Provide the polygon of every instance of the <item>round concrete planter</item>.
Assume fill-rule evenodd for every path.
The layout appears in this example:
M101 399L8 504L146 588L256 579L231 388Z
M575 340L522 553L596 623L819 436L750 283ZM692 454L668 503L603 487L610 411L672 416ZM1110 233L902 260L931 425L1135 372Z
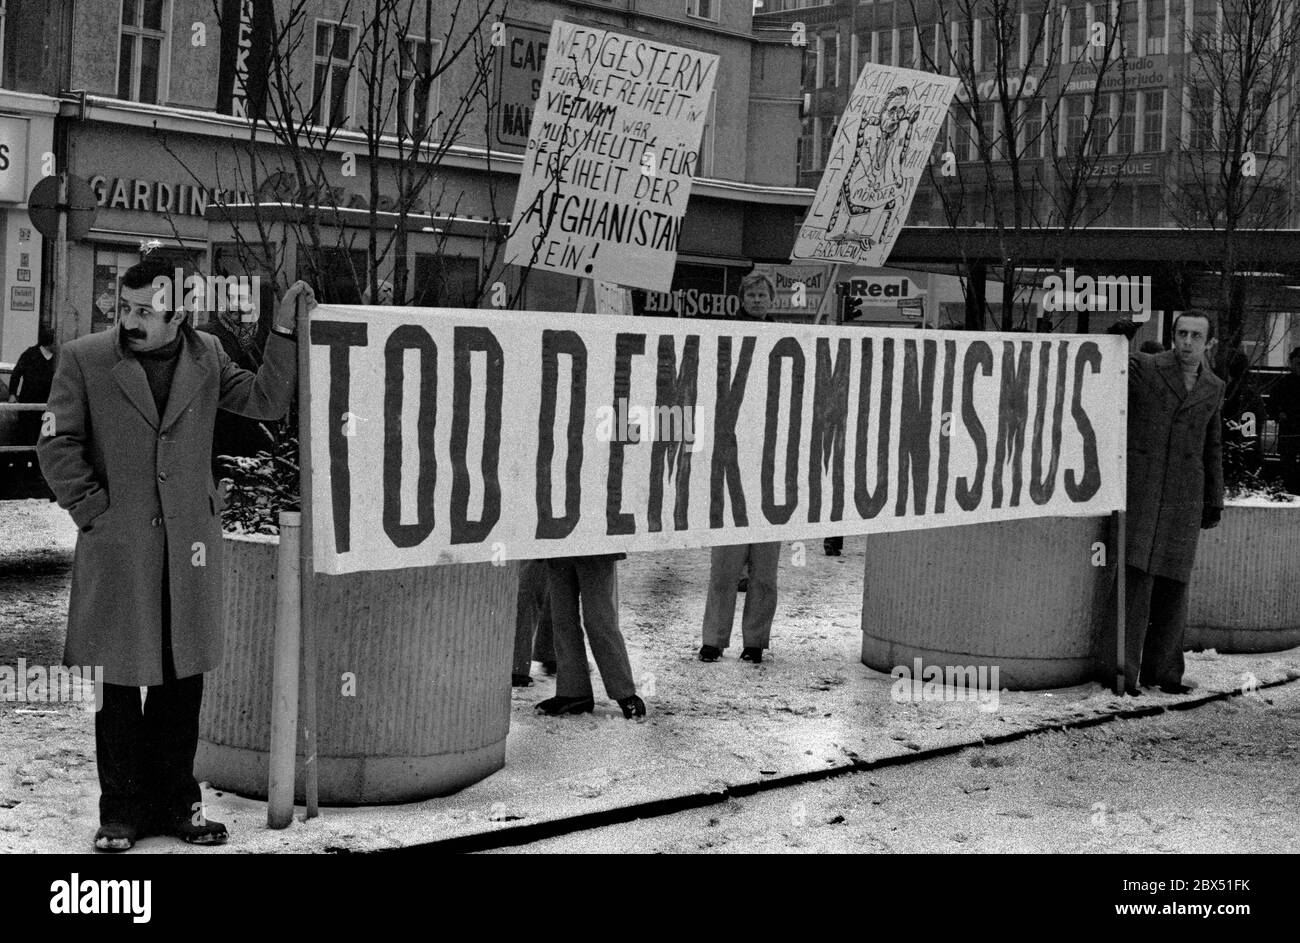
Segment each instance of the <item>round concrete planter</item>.
M872 535L867 539L862 622L862 663L885 673L900 665L912 670L916 658L926 667L998 667L1001 686L1017 690L1067 686L1096 678L1099 635L1104 620L1093 618L1104 610L1113 580L1113 566L1093 566L1095 542L1105 541L1109 522L1104 518L1040 518Z
M355 804L413 801L456 791L503 767L510 712L509 670L514 630L518 566L446 565L314 578L314 620L317 655L319 796L322 803ZM268 766L277 543L274 538L225 537L223 558L226 649L222 667L208 675L201 718L196 774L216 787L265 798ZM297 792L302 801L302 772L300 759Z
M1227 504L1218 528L1201 532L1194 571L1189 584L1189 608L1185 647L1194 650L1212 648L1224 653L1251 653L1281 651L1300 645L1300 503L1269 506Z

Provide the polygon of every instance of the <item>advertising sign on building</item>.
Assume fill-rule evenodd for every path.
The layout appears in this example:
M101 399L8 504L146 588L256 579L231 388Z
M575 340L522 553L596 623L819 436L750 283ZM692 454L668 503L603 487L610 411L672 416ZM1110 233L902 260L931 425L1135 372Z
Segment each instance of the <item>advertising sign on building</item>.
M25 201L28 193L27 179L28 119L0 116L0 203L20 203Z
M937 135L948 114L949 105L959 80L955 77L868 63L860 76L834 134L827 165L808 215L800 229L791 258L821 260L871 266L883 266L902 228Z
M507 263L652 290L670 289L680 235L718 66L718 56L653 40L555 21L549 41L544 76L527 143L506 256Z
M276 35L274 0L220 0L220 56L216 110L221 113L241 117L261 117L264 111L268 79L271 69L272 44Z
M777 317L804 315L811 318L819 309L830 279L830 266L819 264L804 264L756 264L752 272L762 274L771 279L776 290L776 299L770 311Z
M494 112L496 143L507 148L522 149L527 146L534 111L539 100L550 29L512 24L507 31L507 42L495 49L495 72L498 109Z
M851 336L838 327L505 311L319 306L312 312L309 361L314 561L325 573L802 539L1044 516L1102 515L1124 504L1126 426L1114 417L1126 398L1127 345L1123 337L867 329Z

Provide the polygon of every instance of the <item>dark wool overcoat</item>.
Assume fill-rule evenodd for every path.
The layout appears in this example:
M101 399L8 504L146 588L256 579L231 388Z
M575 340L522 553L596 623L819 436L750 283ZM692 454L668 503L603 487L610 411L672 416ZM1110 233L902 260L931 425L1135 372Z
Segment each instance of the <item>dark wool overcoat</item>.
M1177 354L1170 350L1154 355L1138 353L1130 355L1127 484L1127 564L1152 574L1187 582L1192 572L1204 507L1223 508L1221 409L1225 384L1204 366L1191 392L1187 392Z
M63 347L48 403L54 426L37 444L41 470L59 503L81 529L75 551L65 655L66 666L102 666L105 683L138 686L162 684L162 592L169 591L172 651L178 679L209 671L220 663L223 646L222 549L219 497L210 472L213 429L217 408L270 421L286 415L297 380L296 344L276 334L267 341L264 365L254 374L232 364L215 337L184 325L182 345L163 416L159 418L143 367L112 329L73 340ZM164 555L169 585L163 585Z

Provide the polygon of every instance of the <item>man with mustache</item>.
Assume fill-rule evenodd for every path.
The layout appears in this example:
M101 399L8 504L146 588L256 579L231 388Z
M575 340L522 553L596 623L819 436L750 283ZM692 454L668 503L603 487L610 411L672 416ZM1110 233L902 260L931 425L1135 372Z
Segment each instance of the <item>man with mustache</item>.
M128 270L121 280L118 326L68 342L61 353L47 407L52 416L37 447L41 469L59 503L78 526L64 664L103 667L102 705L96 715L96 752L101 791L97 850L126 851L143 834L171 835L193 844L222 844L228 839L225 826L203 817L202 796L193 774L204 673L217 667L222 657L222 545L218 496L210 473L213 424L218 409L272 421L286 414L296 386L296 313L298 304L314 305L311 288L301 281L291 287L277 311L261 368L255 374L235 366L214 337L194 331L183 310L171 310L173 267L148 258Z

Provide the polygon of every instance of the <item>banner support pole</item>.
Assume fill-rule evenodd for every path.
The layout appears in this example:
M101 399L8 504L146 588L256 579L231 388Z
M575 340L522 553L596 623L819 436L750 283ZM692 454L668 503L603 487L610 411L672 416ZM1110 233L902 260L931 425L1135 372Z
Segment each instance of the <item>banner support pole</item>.
M273 654L271 730L269 765L267 826L273 829L282 829L291 824L294 810L294 793L299 687L301 611L300 605L301 564L300 532L301 516L300 512L280 511L279 516L279 538L276 581L277 593L276 618Z
M314 595L311 442L310 313L300 296L297 300L296 323L298 367L298 425L301 523L299 553L299 568L302 674L300 729L305 753L304 776L305 819L318 816L317 711L316 683L318 679L314 630Z
M1126 668L1125 650L1126 646L1126 606L1127 602L1126 583L1126 514L1123 510L1112 511L1113 532L1115 536L1115 557L1117 565L1117 592L1116 613L1117 637L1115 689L1114 693L1118 696L1123 694L1126 686L1125 672ZM1137 679L1132 679L1135 685Z

